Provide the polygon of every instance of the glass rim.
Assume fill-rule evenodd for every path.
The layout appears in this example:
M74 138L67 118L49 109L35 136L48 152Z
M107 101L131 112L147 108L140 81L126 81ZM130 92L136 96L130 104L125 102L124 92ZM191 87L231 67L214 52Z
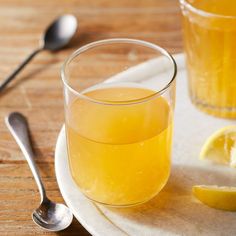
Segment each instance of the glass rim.
M225 15L216 13L209 12L195 7L190 3L189 4L188 0L179 0L181 5L183 5L185 7L189 10L195 13L204 17L212 17L216 18L231 19L236 19L236 16L229 15Z
M135 104L147 101L153 98L161 96L172 85L175 80L177 73L177 65L174 58L173 57L168 51L161 47L152 43L142 40L126 38L114 38L110 39L105 39L92 42L85 45L81 47L72 53L64 62L61 68L61 78L64 86L71 92L77 96L86 100L88 100L95 103L106 105L124 105ZM162 55L167 57L172 64L173 68L173 73L170 80L169 81L163 88L153 93L152 94L141 98L121 101L115 101L103 100L95 99L85 95L82 93L74 89L68 82L66 73L66 69L72 61L75 58L79 55L88 50L96 47L108 44L114 44L117 43L121 43L134 44L146 47L152 49L153 49L161 53Z

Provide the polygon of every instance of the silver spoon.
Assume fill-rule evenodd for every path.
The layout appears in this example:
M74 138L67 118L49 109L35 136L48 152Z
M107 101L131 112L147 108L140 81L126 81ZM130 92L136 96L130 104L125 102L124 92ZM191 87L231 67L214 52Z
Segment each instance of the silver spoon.
M18 144L26 159L28 163L37 184L40 193L41 199L41 203L39 207L32 213L32 218L35 223L44 229L51 231L59 231L64 229L68 227L71 223L73 219L73 216L69 208L62 204L55 203L48 199L46 195L46 192L44 187L34 160L34 155L32 149L28 131L28 126L26 118L22 114L15 112L13 112L6 117L5 121L8 128Z
M63 15L57 19L49 25L39 43L39 48L35 50L23 61L21 65L19 65L6 79L1 82L0 87L0 92L4 89L9 82L13 80L18 73L30 62L32 58L40 52L44 50L55 51L60 49L64 47L69 44L69 43L75 34L77 30L78 24L76 17L72 15Z

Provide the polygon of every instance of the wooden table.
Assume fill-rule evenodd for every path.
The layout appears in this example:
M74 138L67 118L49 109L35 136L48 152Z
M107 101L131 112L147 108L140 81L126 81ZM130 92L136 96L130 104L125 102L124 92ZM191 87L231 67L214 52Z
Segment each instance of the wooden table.
M37 188L27 163L18 147L6 128L3 118L12 111L21 111L29 120L32 137L38 163L42 177L48 191L48 196L57 202L63 202L55 177L54 164L54 148L58 133L63 122L63 107L62 88L60 78L60 67L67 56L78 47L89 42L100 39L116 37L126 37L142 39L158 44L173 53L182 52L182 46L180 16L180 12L177 0L62 0L44 0L40 1L26 0L0 0L0 80L5 77L37 46L40 35L49 22L59 15L65 13L73 13L79 18L79 30L77 38L70 48L56 53L43 52L34 59L8 88L0 96L0 235L57 235L54 233L46 232L38 228L31 220L31 212L38 206L39 196ZM77 235L83 236L90 235L75 219L71 226L66 230L56 234L63 235Z

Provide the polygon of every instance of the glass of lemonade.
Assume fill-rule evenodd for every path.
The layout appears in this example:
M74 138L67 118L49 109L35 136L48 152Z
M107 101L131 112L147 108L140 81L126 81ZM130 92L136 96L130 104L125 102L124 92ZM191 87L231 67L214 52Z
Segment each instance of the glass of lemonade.
M210 114L221 117L236 118L236 51L235 47L236 37L236 0L180 0L183 15L184 37L187 60L187 64L189 81L189 91L192 102L200 109Z
M75 182L83 193L91 200L111 206L130 206L145 202L152 198L163 188L167 181L170 173L173 120L173 114L175 99L175 87L176 65L171 55L159 46L144 41L131 39L109 39L91 43L82 47L73 53L65 62L62 69L62 77L64 88L65 112L65 120L68 156L71 174Z

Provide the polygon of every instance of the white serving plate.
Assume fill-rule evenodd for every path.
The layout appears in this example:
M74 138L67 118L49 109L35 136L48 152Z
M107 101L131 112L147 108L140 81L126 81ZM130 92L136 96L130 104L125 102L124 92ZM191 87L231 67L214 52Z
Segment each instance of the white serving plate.
M220 167L204 162L198 160L199 152L206 138L216 130L221 127L236 123L232 120L220 119L209 116L197 110L190 102L187 92L186 73L183 54L178 54L174 56L178 65L175 123L175 127L172 160L173 158L172 172L169 180L165 188L153 199L147 203L133 208L120 209L108 208L92 202L83 195L74 183L70 174L67 157L65 130L63 126L58 137L55 154L55 163L56 175L60 190L66 203L80 223L94 236L119 236L128 235L132 236L185 235L205 235L209 236L226 235L236 235L236 213L217 210L207 207L199 202L191 195L191 185L202 184L232 185L236 186L236 170L228 167Z

